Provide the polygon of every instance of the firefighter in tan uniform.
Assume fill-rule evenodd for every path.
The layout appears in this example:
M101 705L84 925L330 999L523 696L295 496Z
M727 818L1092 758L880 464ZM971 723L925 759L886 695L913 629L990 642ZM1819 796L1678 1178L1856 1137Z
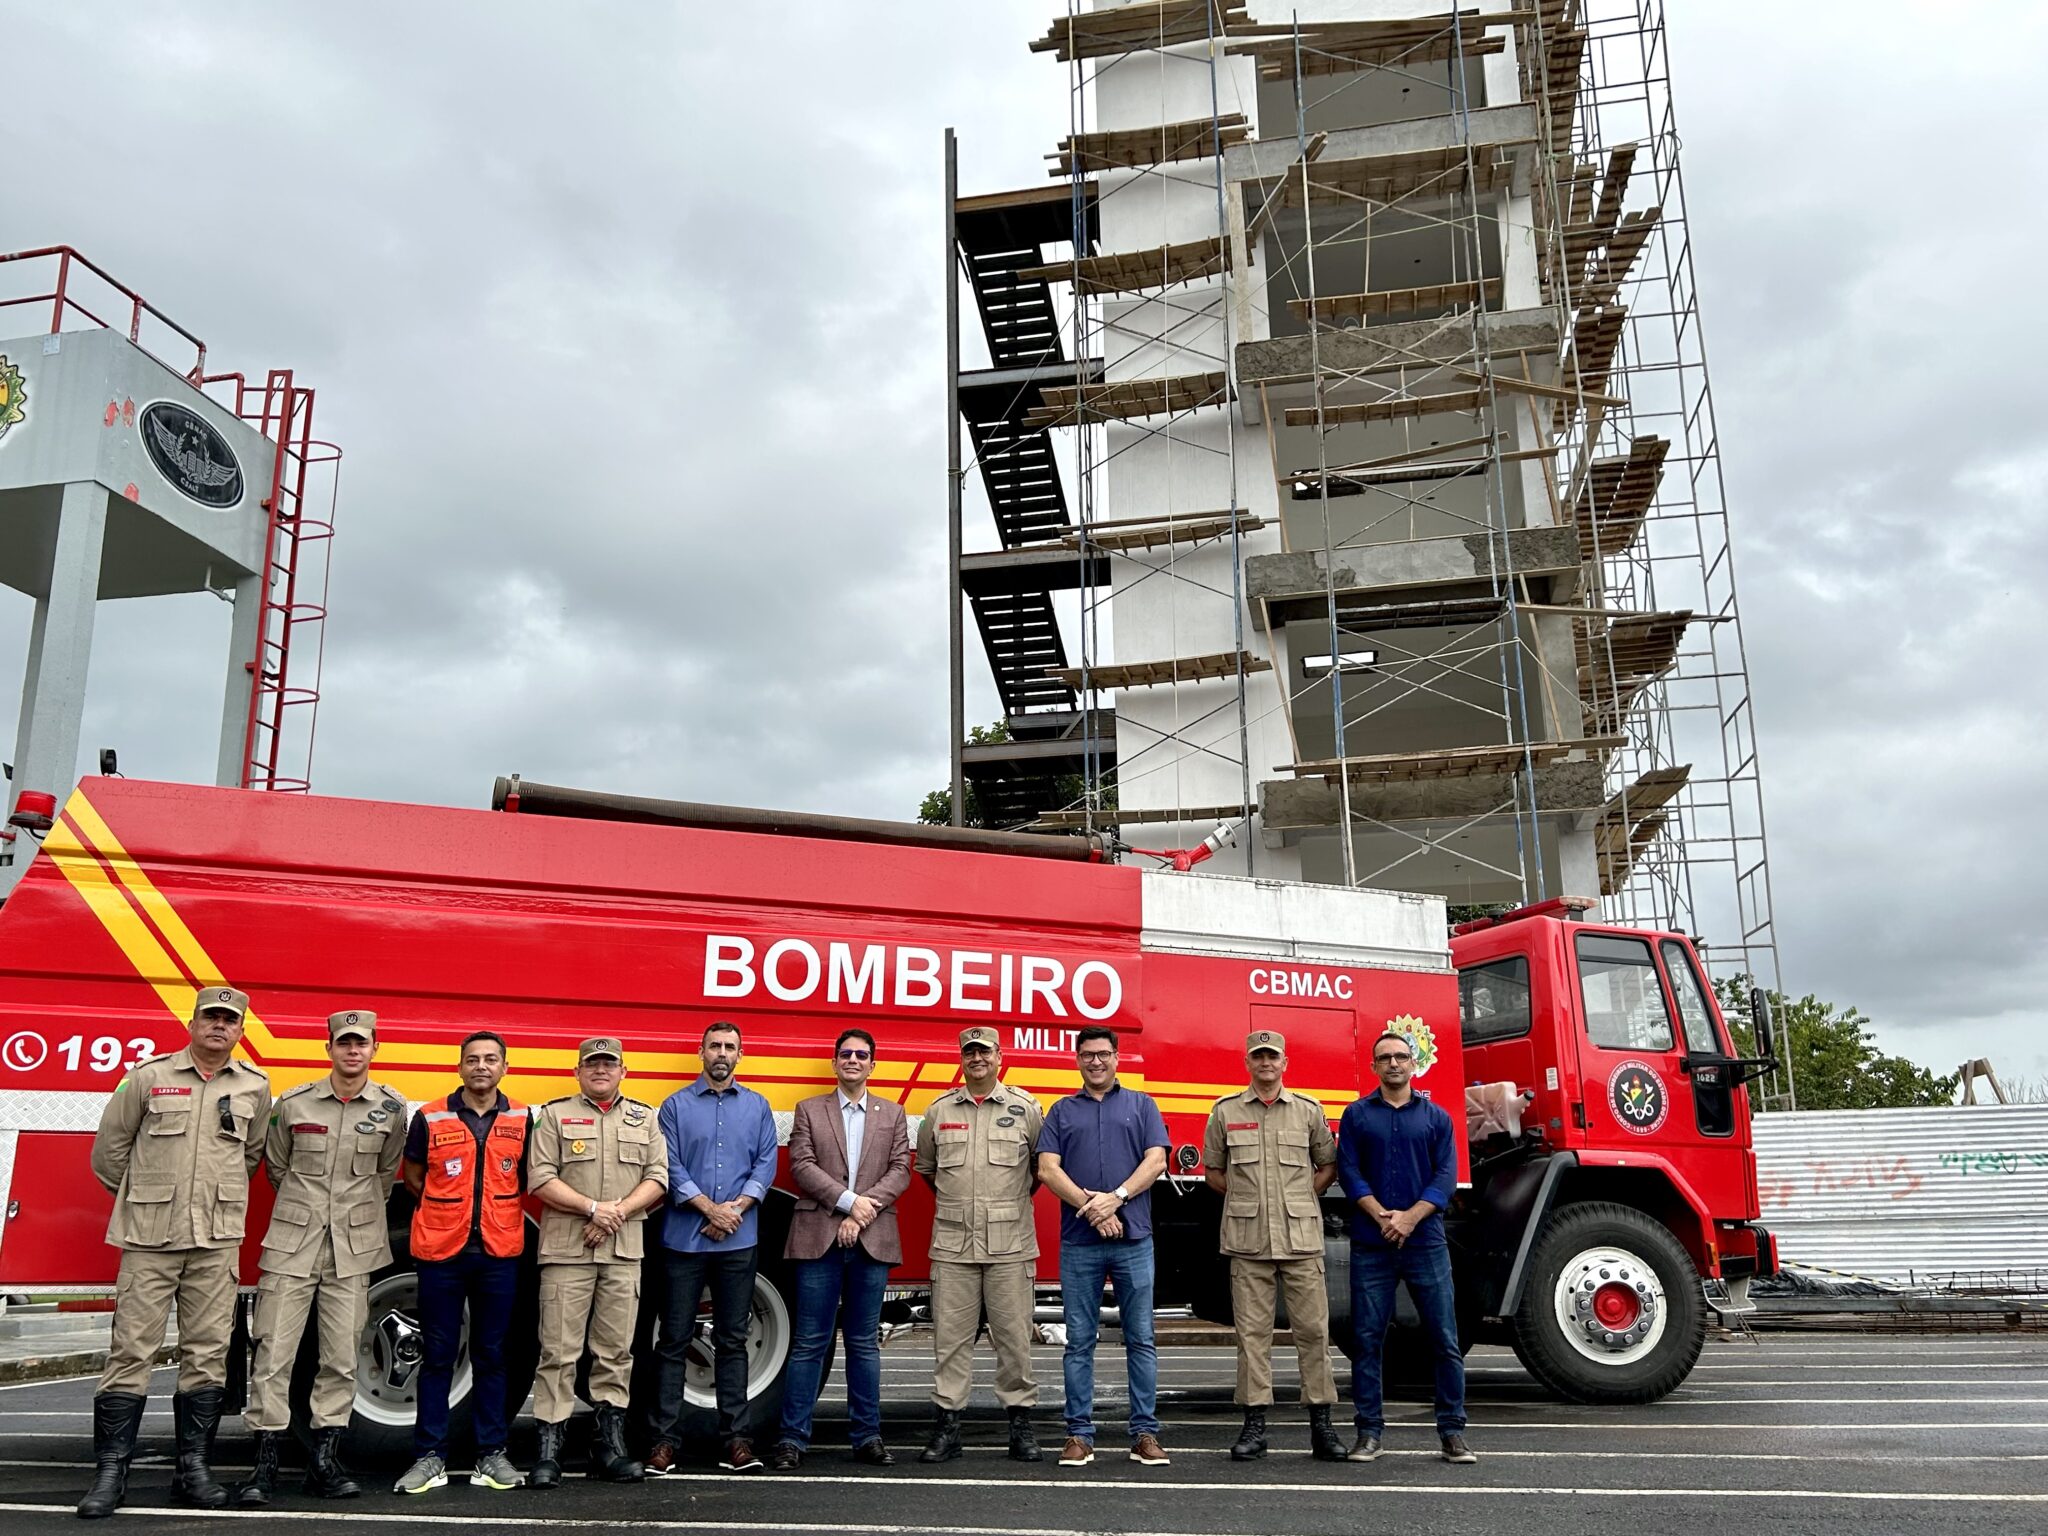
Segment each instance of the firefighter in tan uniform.
M593 1358L588 1391L597 1413L590 1454L590 1477L612 1481L640 1481L644 1468L627 1453L624 1436L632 1367L631 1349L640 1292L645 1211L664 1203L668 1178L667 1148L653 1107L620 1094L625 1068L620 1040L602 1037L583 1040L578 1049L578 1093L543 1104L534 1114L529 1157L528 1187L543 1206L539 1247L541 1355L534 1388L540 1450L528 1486L542 1490L558 1486L564 1436L575 1402L574 1377L587 1342Z
M92 1149L92 1172L116 1198L105 1239L122 1250L109 1356L94 1401L95 1481L76 1511L83 1518L110 1516L122 1500L152 1368L174 1300L177 1306L179 1371L174 1407L177 1457L173 1497L206 1508L222 1508L230 1496L209 1470L211 1446L222 1408L229 1340L237 1291L236 1261L244 1233L250 1180L261 1153L271 1096L266 1074L232 1056L248 1005L243 992L216 985L196 994L186 1048L138 1064L115 1090L103 1111Z
M1224 1197L1220 1248L1229 1257L1237 1348L1236 1401L1244 1407L1244 1424L1230 1455L1236 1460L1251 1460L1266 1454L1266 1410L1273 1402L1271 1362L1277 1295L1284 1291L1299 1366L1303 1401L1309 1407L1312 1453L1319 1460L1342 1460L1344 1453L1331 1420L1336 1391L1328 1354L1328 1317L1320 1195L1336 1177L1336 1144L1320 1102L1284 1089L1285 1040L1279 1032L1260 1029L1246 1038L1250 1086L1217 1102L1211 1112L1204 1135L1205 1180Z
M1037 1245L1032 1200L1042 1110L1033 1097L1000 1082L1001 1054L996 1030L983 1026L960 1032L963 1086L943 1095L927 1108L920 1125L913 1167L935 1191L936 1203L930 1246L932 1307L936 1364L932 1392L936 1429L919 1460L939 1463L962 1455L959 1415L971 1395L973 1349L984 1307L997 1359L996 1391L1009 1419L1011 1459L1034 1462L1041 1457L1029 1414L1037 1398L1030 1357Z
M409 1108L402 1094L367 1078L377 1047L375 1012L358 1009L335 1012L327 1020L330 1074L280 1095L270 1116L264 1147L266 1170L277 1195L263 1246L253 1331L257 1346L246 1419L256 1438L253 1474L237 1491L240 1506L264 1507L274 1499L281 1437L290 1424L289 1385L310 1311L318 1305L319 1362L310 1401L313 1442L304 1491L328 1498L354 1497L361 1491L340 1462L340 1442L351 1416L360 1337L367 1317L368 1276L392 1261L385 1208L405 1142Z

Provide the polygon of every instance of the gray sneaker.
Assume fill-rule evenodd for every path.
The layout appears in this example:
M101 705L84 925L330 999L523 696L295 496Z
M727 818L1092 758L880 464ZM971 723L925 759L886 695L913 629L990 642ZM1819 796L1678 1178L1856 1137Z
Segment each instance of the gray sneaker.
M394 1485L393 1492L399 1494L417 1494L443 1487L447 1484L446 1464L441 1456L427 1455L418 1459Z
M1370 1462L1379 1458L1382 1453L1381 1436L1361 1430L1346 1455L1346 1460L1353 1462Z
M513 1466L502 1450L495 1450L477 1458L469 1480L471 1485L501 1490L515 1489L525 1485L526 1476Z
M1440 1436L1440 1454L1444 1461L1456 1464L1474 1464L1478 1458L1469 1447L1462 1433L1452 1433Z

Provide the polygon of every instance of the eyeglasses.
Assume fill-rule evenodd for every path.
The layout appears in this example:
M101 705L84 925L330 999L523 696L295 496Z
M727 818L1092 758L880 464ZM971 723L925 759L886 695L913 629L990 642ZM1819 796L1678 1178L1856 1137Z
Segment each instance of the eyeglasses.
M1105 1062L1114 1061L1117 1057L1117 1052L1110 1050L1086 1051L1078 1053L1078 1060L1086 1062Z
M844 1048L837 1051L838 1058L844 1060L869 1060L872 1054L868 1049L852 1048Z
M1388 1053L1376 1055L1374 1059L1376 1065L1387 1064L1396 1064L1410 1061L1412 1057L1410 1053L1404 1052L1400 1053Z

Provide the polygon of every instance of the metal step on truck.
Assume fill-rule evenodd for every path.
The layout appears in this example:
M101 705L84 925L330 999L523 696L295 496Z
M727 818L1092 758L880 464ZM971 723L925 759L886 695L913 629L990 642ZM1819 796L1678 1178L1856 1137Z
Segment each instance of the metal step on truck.
M794 1103L833 1084L828 1052L839 1028L858 1022L880 1042L872 1088L917 1113L958 1081L957 1030L971 1022L1001 1030L1008 1081L1048 1101L1075 1088L1073 1032L1100 1021L1123 1036L1124 1077L1159 1100L1174 1145L1157 1212L1158 1303L1228 1322L1227 1262L1218 1253L1219 1202L1201 1181L1201 1127L1214 1100L1242 1087L1246 1031L1279 1027L1290 1041L1289 1087L1320 1099L1331 1119L1373 1085L1371 1042L1390 1027L1414 1042L1418 1089L1455 1108L1461 1187L1449 1216L1462 1329L1470 1340L1504 1339L1547 1388L1584 1402L1645 1403L1672 1391L1694 1366L1711 1310L1740 1311L1748 1279L1776 1266L1759 1214L1744 1074L1688 939L1581 920L1584 910L1560 903L1450 934L1438 898L1134 867L1113 840L964 831L589 794L500 780L493 810L466 810L91 777L17 830L41 844L0 916L0 1289L11 1294L111 1290L118 1254L101 1242L110 1200L87 1166L91 1136L107 1097L132 1064L180 1045L196 989L229 982L253 998L241 1051L282 1090L325 1073L323 1019L345 1005L377 1010L383 1042L373 1073L417 1103L450 1091L461 1036L487 1026L510 1042L509 1095L530 1104L564 1092L581 1037L621 1037L633 1096L655 1102L697 1076L696 1041L711 1020L739 1022L748 1042L742 1078L771 1099L785 1133ZM396 1262L374 1277L351 1436L362 1453L401 1445L410 1432L419 1347L406 1189L394 1184L388 1208ZM750 1336L749 1396L772 1407L791 1346L789 1281L778 1261L793 1199L785 1179L766 1204ZM891 1278L892 1298L913 1304L928 1283L929 1194L915 1186L901 1204L906 1262ZM1336 1337L1345 1338L1347 1255L1340 1196L1325 1207ZM530 1271L514 1339L513 1399L523 1398L538 1349ZM241 1272L252 1287L271 1188L258 1172ZM1057 1287L1056 1205L1040 1199L1040 1286ZM686 1391L707 1421L713 1402L708 1349L692 1358ZM658 1261L644 1286L643 1342L662 1300ZM300 1412L312 1377L309 1352L294 1381Z

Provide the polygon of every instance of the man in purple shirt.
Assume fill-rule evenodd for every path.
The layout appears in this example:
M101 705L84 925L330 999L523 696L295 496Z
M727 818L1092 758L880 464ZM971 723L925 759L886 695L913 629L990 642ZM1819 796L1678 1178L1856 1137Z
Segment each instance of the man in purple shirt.
M1092 1414L1094 1359L1105 1278L1112 1278L1125 1347L1130 1397L1130 1459L1150 1467L1170 1464L1158 1438L1153 1297L1155 1273L1149 1189L1166 1169L1168 1139L1160 1111L1149 1096L1117 1083L1118 1043L1114 1030L1093 1025L1079 1031L1076 1048L1083 1090L1054 1104L1046 1116L1037 1149L1039 1178L1062 1201L1060 1269L1067 1338L1063 1360L1067 1438L1059 1465L1073 1468L1093 1462L1095 1430Z
M736 1025L719 1021L705 1030L700 1046L700 1078L666 1098L657 1117L669 1157L668 1202L661 1232L668 1287L658 1348L661 1365L653 1450L644 1468L650 1476L673 1471L681 1438L686 1357L695 1332L698 1302L708 1284L712 1301L718 1433L724 1449L720 1465L733 1472L762 1470L744 1420L747 1403L747 1340L758 1255L758 1208L776 1174L778 1143L773 1113L767 1098L733 1080L742 1052L741 1032Z
M1465 1377L1455 1318L1453 1279L1442 1216L1456 1189L1456 1137L1448 1112L1412 1090L1413 1046L1408 1037L1389 1029L1374 1042L1373 1057L1381 1087L1344 1110L1337 1137L1339 1181L1351 1202L1351 1295L1355 1345L1353 1395L1357 1437L1346 1459L1363 1462L1378 1458L1383 1434L1382 1355L1398 1282L1405 1278L1435 1350L1435 1416L1443 1460L1461 1464L1477 1461L1465 1441Z

